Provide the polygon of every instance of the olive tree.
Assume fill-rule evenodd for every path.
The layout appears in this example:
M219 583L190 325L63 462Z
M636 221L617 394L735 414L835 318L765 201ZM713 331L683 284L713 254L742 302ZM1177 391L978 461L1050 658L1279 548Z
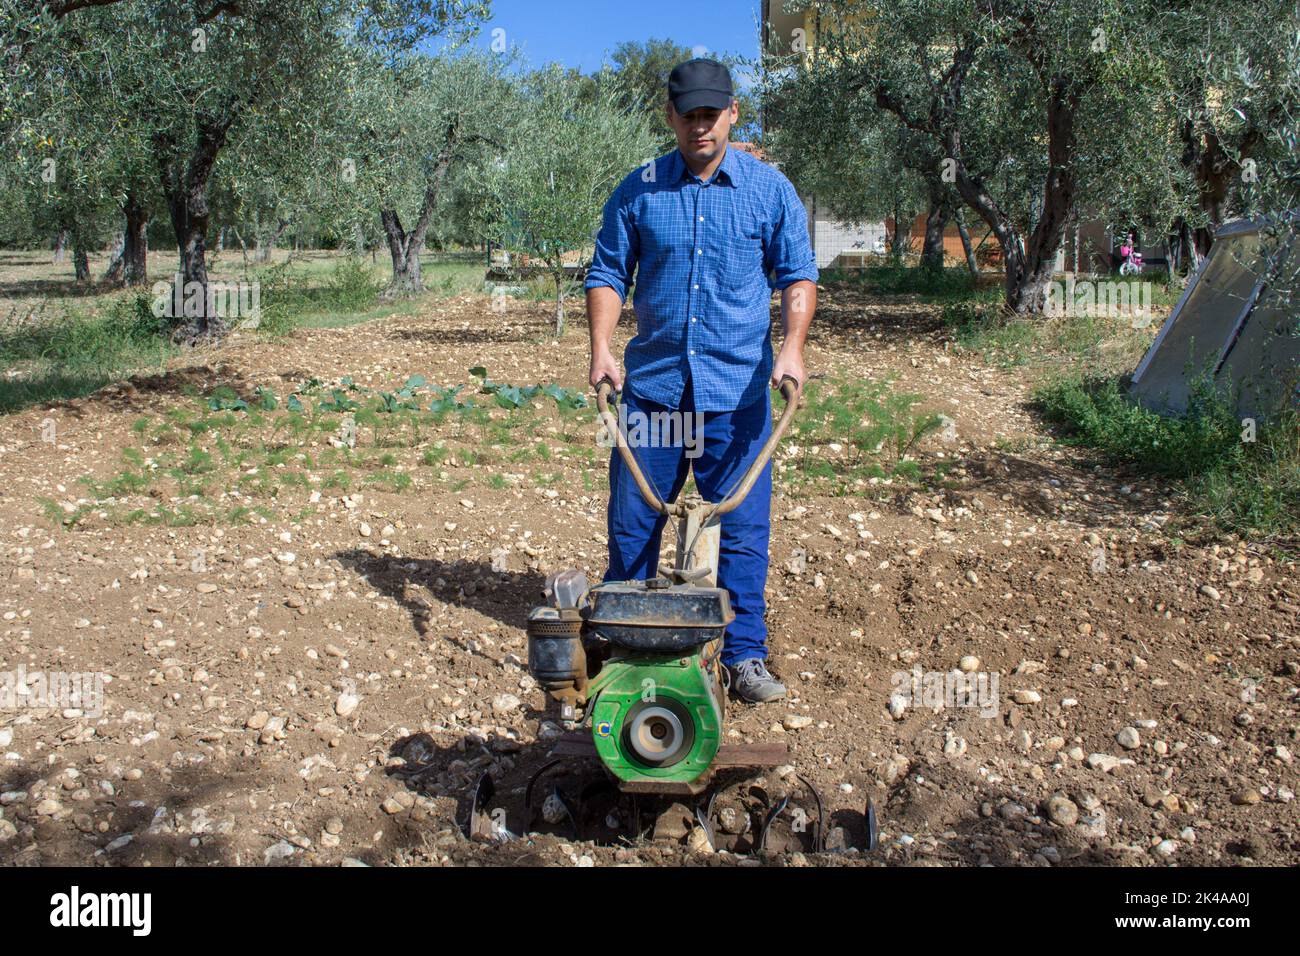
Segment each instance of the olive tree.
M573 285L566 270L566 259L574 257L588 261L606 200L625 175L654 158L656 142L643 111L626 108L615 85L600 83L592 96L580 97L580 84L553 67L530 77L526 108L527 118L520 132L523 147L511 151L493 166L498 241L540 261L555 282L555 335L562 335L565 327L565 300Z
M4 48L6 76L42 79L67 68L72 37L80 32L101 38L105 57L87 62L79 80L110 92L117 119L142 132L141 145L151 164L179 247L179 273L187 288L187 315L175 318L174 338L187 343L221 339L227 327L221 315L209 314L206 252L211 213L209 187L222 152L254 147L256 127L272 124L291 136L331 115L342 67L358 48L390 58L407 54L432 37L470 32L487 13L488 4L474 0L241 0L237 3L195 3L190 0L28 0L9 21L14 33ZM21 115L25 104L6 102L0 116Z
M1175 254L1193 272L1209 249L1215 229L1228 219L1294 208L1299 201L1294 188L1295 133L1300 107L1300 8L1291 0L1260 0L1252 5L1193 0L1161 10L1151 21L1151 44L1165 80L1152 105L1166 111L1176 160L1170 170L1179 202L1172 226Z
M440 218L449 217L458 186L475 179L488 164L510 147L522 106L516 81L506 73L512 58L466 51L454 51L437 56L416 55L357 75L349 86L349 135L335 145L341 167L335 190L338 209L378 215L382 237L388 248L394 272L387 296L403 296L422 292L421 257L431 233L438 234Z
M869 126L885 113L927 141L921 153L938 159L939 182L953 186L964 204L984 221L1001 248L1006 269L1005 303L1015 313L1041 313L1056 254L1084 194L1095 203L1110 203L1107 186L1122 185L1105 157L1141 152L1152 110L1132 93L1147 62L1138 43L1140 30L1129 16L1132 4L1108 0L832 0L823 5L817 42L824 51L807 71L820 73L834 95L826 109L839 109L838 98L866 101L856 114ZM838 137L841 130L810 117L808 127Z
M937 161L925 140L861 97L845 97L837 86L843 79L833 71L819 70L772 78L764 92L768 130L762 141L765 150L802 194L812 196L841 220L858 225L892 217L895 225L891 254L897 260L909 249L911 224L918 210L930 203L927 172L938 178ZM951 202L942 194L953 192L945 186L931 207L946 210ZM922 259L933 256L934 244L928 236Z

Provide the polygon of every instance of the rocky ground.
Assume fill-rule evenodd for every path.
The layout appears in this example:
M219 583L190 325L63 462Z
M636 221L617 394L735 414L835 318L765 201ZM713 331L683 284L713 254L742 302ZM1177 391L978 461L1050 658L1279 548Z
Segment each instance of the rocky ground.
M526 669L525 617L549 571L578 566L597 579L605 566L603 466L590 413L539 416L519 446L496 444L491 429L443 423L365 466L386 480L339 482L321 461L335 436L233 429L228 440L290 455L246 460L227 452L180 467L185 476L227 474L206 492L215 507L250 507L238 520L147 521L152 509L179 505L165 482L120 482L124 448L140 451L139 473L204 431L195 411L219 385L251 399L260 385L283 398L312 378L388 389L417 373L440 385L469 382L468 367L484 364L495 381L585 388L585 331L554 339L544 308L466 296L422 313L268 342L246 339L88 398L0 420L0 533L3 537L0 673L105 672L103 712L26 706L0 710L0 862L22 865L609 863L1290 865L1300 844L1294 799L1300 590L1295 563L1271 549L1189 534L1171 489L1115 472L1053 442L1027 407L1029 376L956 350L930 308L829 289L809 349L809 366L828 381L889 380L950 420L915 451L921 463L950 468L944 481L860 480L839 490L794 482L799 467L839 453L793 435L784 451L775 501L769 598L772 662L792 691L782 704L729 709L730 741L788 743L791 762L765 782L779 789L794 767L815 782L847 827L871 798L881 817L882 843L877 853L776 853L764 860L705 852L698 841L604 846L551 835L485 847L461 836L473 781L490 770L512 829L520 830L522 786L558 731ZM914 670L998 675L995 713L900 698L897 674Z

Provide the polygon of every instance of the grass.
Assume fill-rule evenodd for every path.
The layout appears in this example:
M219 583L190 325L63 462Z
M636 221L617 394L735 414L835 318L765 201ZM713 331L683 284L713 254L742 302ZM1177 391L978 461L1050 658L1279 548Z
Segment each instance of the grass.
M426 296L382 301L380 296L389 281L386 273L356 258L345 258L336 262L331 271L325 272L318 266L310 270L298 270L286 262L254 273L252 277L261 283L263 317L259 329L267 335L284 335L296 328L344 327L394 315L414 315L428 298L441 299L483 288L483 267L472 263L432 261L422 266Z
M1252 434L1220 394L1207 384L1198 385L1186 415L1164 417L1131 401L1114 378L1078 372L1049 381L1035 392L1035 402L1046 418L1060 428L1065 442L1095 448L1111 461L1140 473L1172 479L1182 487L1190 510L1221 531L1259 539L1274 540L1293 550L1300 535L1300 416L1291 410L1271 423L1258 425Z
M966 267L947 267L940 269L928 269L885 261L859 270L825 270L822 275L823 282L841 282L858 286L866 293L878 295L917 294L925 301L942 301L967 298L979 293L978 281Z
M68 503L42 502L45 515L56 525L72 529L94 519L110 525L156 523L172 526L257 520L265 509L285 507L278 499L319 490L341 494L364 488L398 495L437 485L459 491L478 480L499 491L510 483L490 470L502 457L495 446L484 444L484 435L509 438L531 451L550 448L542 437L579 417L594 426L594 411L575 404L575 392L550 384L536 387L526 404L518 405L491 392L472 392L448 407L442 397L449 392L416 375L386 391L357 385L349 375L333 383L311 378L288 396L260 389L250 398L222 385L203 395L194 390L182 404L135 418L129 428L138 445L122 449L120 469L105 477L82 477L85 497ZM563 486L573 476L558 470L538 477L538 486ZM589 428L574 431L574 442L589 441ZM460 474L429 473L430 466L459 469ZM235 495L241 503L231 508L221 500Z
M942 421L937 414L917 410L923 396L894 391L888 383L828 379L813 381L804 387L805 407L792 424L788 441L799 448L799 461L793 469L789 458L779 459L777 472L784 483L819 493L843 494L875 481L927 482L942 478L943 464L924 465L911 454L921 439L938 429Z
M1067 444L1098 450L1106 460L1139 474L1171 480L1180 489L1189 513L1214 531L1279 542L1294 551L1300 531L1300 420L1294 412L1258 429L1251 440L1244 440L1245 428L1221 394L1205 383L1197 388L1187 415L1164 417L1129 400L1120 383L1134 367L1181 292L1177 286L1154 283L1151 300L1154 315L1139 324L1129 318L1100 314L1024 317L1010 316L1001 306L1001 288L977 290L943 303L942 319L959 348L980 354L986 363L1007 369L1022 368L1039 383L1033 391L1034 404ZM1130 298L1136 295L1136 283L1152 280L1137 277L1107 281L1128 282Z
M149 370L161 370L179 351L165 337L164 321L154 316L152 288L106 293L79 289L68 279L62 295L11 299L7 311L0 311L0 414L88 395L106 385ZM387 282L387 272L357 259L314 255L244 272L219 268L215 255L210 273L215 281L241 280L259 283L260 317L257 334L281 336L297 328L343 327L393 315L414 314L431 300L482 289L483 266L461 256L431 257L424 265L426 296L381 302L380 293ZM46 280L55 268L43 260L31 262L32 257L8 253L0 257L5 269L5 291L22 291L25 285L60 285ZM174 266L166 252L151 256L150 280L171 280Z
M1173 307L1179 293L1176 288L1157 284L1151 297L1153 316L1139 324L1128 318L1101 313L1057 316L1013 316L1002 307L1002 289L987 288L943 305L941 317L959 348L979 354L985 362L1006 369L1026 366L1084 362L1092 366L1115 372L1131 368L1145 349L1164 316ZM1134 278L1115 281L1132 285L1142 280Z
M1006 368L1025 364L1039 344L1042 336L1041 321L1010 320L996 303L988 301L961 301L946 305L942 312L942 322L951 331L958 346L968 351L978 353L986 362Z
M85 396L111 382L143 370L160 367L175 351L160 333L160 324L149 307L150 299L142 293L118 297L100 314L68 311L49 316L30 313L21 316L17 307L11 310L0 336L0 413L13 412L38 404Z

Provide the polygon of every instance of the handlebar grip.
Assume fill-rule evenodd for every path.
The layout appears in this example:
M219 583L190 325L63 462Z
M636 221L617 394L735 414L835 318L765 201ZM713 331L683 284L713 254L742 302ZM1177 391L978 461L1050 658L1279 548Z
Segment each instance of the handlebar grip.
M612 379L607 373L596 384L597 410L617 448L618 452L646 502L656 511L665 514L672 514L671 507L660 500L641 469L627 443L620 424L609 407L608 398L617 391Z
M799 380L787 374L782 376L778 386L785 401L786 406L779 420L775 422L765 443L743 477L733 491L709 512L706 519L725 514L737 507L745 498L756 481L759 474L767 464L791 421L797 408L796 399L799 393L800 385Z

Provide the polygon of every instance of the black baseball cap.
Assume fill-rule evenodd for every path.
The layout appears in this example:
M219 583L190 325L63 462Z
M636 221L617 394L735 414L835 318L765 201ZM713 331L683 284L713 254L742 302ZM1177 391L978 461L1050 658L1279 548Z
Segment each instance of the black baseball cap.
M680 64L673 68L668 78L668 95L677 114L684 114L700 108L719 109L728 109L734 99L732 80L729 70L725 65L715 60L704 58L696 58Z

